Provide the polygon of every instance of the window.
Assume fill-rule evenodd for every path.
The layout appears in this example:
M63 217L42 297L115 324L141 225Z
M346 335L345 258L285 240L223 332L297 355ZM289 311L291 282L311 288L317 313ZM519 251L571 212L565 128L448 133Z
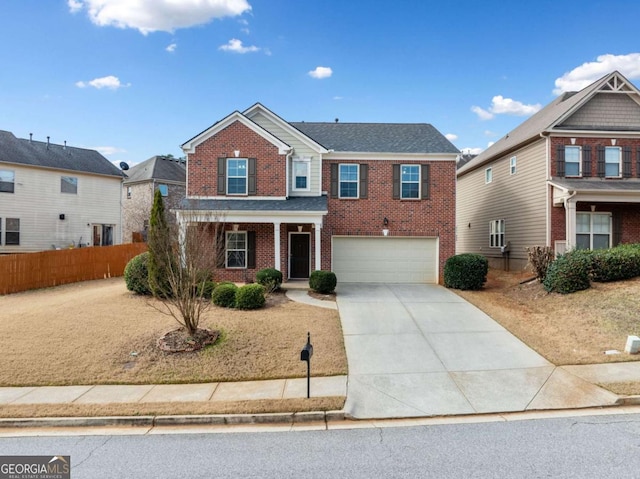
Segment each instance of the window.
M420 199L420 165L401 165L401 199Z
M246 268L247 250L247 232L226 232L226 268Z
M132 188L133 187L129 186L127 188L127 199L131 199L132 193Z
M20 245L20 219L16 218L6 218L5 239L5 245Z
M15 175L14 171L8 170L0 170L0 193L14 193L15 185Z
M73 194L77 194L78 181L77 177L61 176L61 193Z
M565 176L580 176L581 174L580 168L581 160L581 148L578 146L565 146Z
M510 174L512 175L516 174L516 166L517 158L518 157L514 156L510 158Z
M499 220L495 220L490 222L490 247L501 247L505 245L504 237L505 235L505 222L504 218Z
M113 234L114 226L105 224L93 224L93 246L108 246L113 245Z
M227 194L232 195L247 195L247 159L227 159Z
M617 177L621 176L620 174L621 152L621 148L617 147L605 147L605 177Z
M485 183L487 184L492 182L492 168L487 168L485 171Z
M339 164L339 198L358 198L359 192L358 193L359 175L359 165L355 164Z
M293 190L304 191L309 191L310 189L309 181L310 173L310 159L294 159L293 166Z
M160 184L159 183L158 188L161 194L161 196L166 197L168 196L168 186L165 184Z
M576 248L581 249L605 249L610 247L611 241L611 215L599 213L576 213Z

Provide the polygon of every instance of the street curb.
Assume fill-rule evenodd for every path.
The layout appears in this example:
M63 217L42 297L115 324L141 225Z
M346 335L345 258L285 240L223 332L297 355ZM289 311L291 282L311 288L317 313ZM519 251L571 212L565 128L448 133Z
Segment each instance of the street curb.
M631 405L640 405L640 397L639 395L636 395L632 396L626 396L622 397L618 400L620 405L626 406Z
M0 419L0 430L7 428L55 427L93 427L116 426L138 426L149 427L153 426L154 416L110 416L106 417L63 417L57 418L53 417L45 418L14 418Z

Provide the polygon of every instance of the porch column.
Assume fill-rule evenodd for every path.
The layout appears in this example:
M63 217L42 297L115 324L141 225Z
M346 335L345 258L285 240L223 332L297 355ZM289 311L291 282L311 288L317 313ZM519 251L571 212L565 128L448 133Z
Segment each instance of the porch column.
M321 268L321 223L314 223L315 233L315 270L320 270Z
M280 223L274 222L274 264L275 262L274 268L281 271L282 270L281 265L280 248L281 250L280 239Z
M185 216L179 212L177 213L178 229L178 239L180 250L181 265L186 265L186 244L185 246L186 238L186 234L187 222Z
M576 234L576 201L573 199L569 199L565 201L565 210L566 214L565 218L566 226L566 251L569 251L575 248Z

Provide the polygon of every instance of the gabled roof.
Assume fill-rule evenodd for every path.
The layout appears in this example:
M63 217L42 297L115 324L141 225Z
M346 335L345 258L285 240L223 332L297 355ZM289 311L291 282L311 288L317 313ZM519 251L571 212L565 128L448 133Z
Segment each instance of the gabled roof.
M174 158L170 158L163 156L153 156L147 160L130 168L126 173L128 177L124 182L125 184L153 180L168 181L182 183L186 183L186 169L184 161Z
M74 171L102 175L122 177L122 172L107 159L95 150L59 145L50 143L17 138L11 132L0 130L0 162L12 163L45 168Z
M293 126L326 148L338 152L406 153L422 153L426 154L443 153L459 154L459 150L435 128L429 124L367 123L323 123L291 122Z
M588 102L597 92L612 92L612 84L624 86L620 92L635 95L640 95L639 91L622 75L618 72L614 71L591 84L578 92L567 92L561 95L537 113L532 116L480 154L474 159L458 169L458 176L474 169L524 145L540 137L541 134L551 131Z

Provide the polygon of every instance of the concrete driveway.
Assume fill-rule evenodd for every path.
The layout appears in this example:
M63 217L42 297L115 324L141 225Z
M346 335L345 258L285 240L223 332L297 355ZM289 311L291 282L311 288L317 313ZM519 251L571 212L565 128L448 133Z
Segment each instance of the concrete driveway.
M354 418L386 418L413 417L599 406L615 404L617 396L593 385L551 364L474 306L445 288L437 285L413 284L409 285L345 284L338 285L337 303L342 322L349 368L348 389L345 411Z

